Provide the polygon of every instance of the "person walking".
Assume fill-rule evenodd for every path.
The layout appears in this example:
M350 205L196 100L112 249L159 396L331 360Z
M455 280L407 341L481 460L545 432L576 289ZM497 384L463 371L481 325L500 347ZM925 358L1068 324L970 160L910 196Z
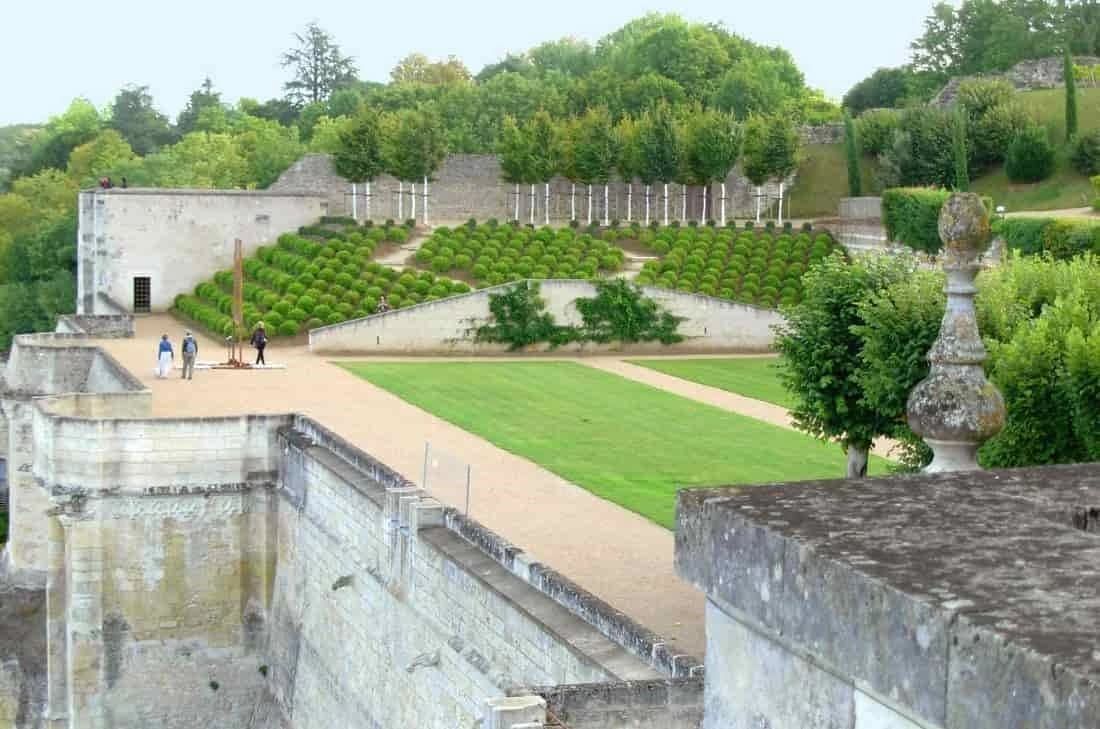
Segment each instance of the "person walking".
M376 313L384 313L389 311L390 307L386 298L384 294L380 298L376 307Z
M263 322L259 322L257 328L253 333L251 339L251 344L257 349L257 356L255 364L266 364L264 357L264 351L267 341L266 333Z
M193 375L194 367L198 349L197 342L190 331L187 331L181 343L181 350L183 362L183 366L181 378L191 380Z
M171 369L174 357L173 349L167 334L163 334L158 346L158 357L157 376L160 378L167 378Z

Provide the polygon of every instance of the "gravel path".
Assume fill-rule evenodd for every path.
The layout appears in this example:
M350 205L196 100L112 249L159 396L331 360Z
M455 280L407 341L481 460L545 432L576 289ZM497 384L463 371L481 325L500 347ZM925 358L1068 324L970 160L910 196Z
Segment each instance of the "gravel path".
M198 370L193 381L155 379L153 375L155 343L164 332L177 342L185 327L167 314L137 318L137 338L99 342L152 390L155 417L206 416L297 411L309 415L419 483L426 440L443 459L471 463L473 476L471 516L697 657L704 653L703 595L675 576L673 565L673 533L594 495L525 460L411 405L301 348L268 348L269 363L285 363L287 368L261 371ZM460 508L466 497L459 478L433 486L432 495ZM216 341L200 336L199 361L223 359L225 351Z

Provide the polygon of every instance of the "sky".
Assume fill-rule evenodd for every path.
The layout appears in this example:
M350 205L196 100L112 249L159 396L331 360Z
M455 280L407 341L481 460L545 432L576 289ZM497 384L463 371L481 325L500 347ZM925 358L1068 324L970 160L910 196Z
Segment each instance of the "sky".
M331 33L345 52L355 58L362 79L384 81L397 60L417 50L434 59L456 54L474 73L510 52L520 52L546 40L571 36L594 41L646 12L674 12L694 21L724 23L730 30L759 43L782 46L792 53L808 83L836 99L877 67L903 64L935 0L679 0L662 4L586 0L516 1L494 0L313 0L309 3L243 0L192 0L186 3L125 0L56 0L52 2L12 2L3 9L4 42L0 44L0 124L41 122L65 109L73 98L83 96L102 109L125 84L148 85L159 110L174 117L207 75L229 103L245 96L262 100L280 95L288 72L279 66L279 55L293 45L292 34L314 20Z

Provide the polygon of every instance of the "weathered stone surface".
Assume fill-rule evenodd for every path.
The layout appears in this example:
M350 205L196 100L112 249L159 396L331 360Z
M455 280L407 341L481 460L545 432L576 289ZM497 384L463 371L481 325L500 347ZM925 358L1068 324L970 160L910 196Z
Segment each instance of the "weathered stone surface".
M47 689L46 640L46 610L44 590L17 586L5 571L0 559L0 726L22 729L37 729L44 727Z
M954 729L1095 726L1100 689L1100 539L1090 529L1092 513L1100 513L1100 466L1068 466L1004 471L959 473L681 492L678 500L677 569L685 578L826 666L929 723Z
M934 457L927 471L977 470L977 450L981 444L999 432L1004 427L1005 407L1000 392L986 379L982 366L986 352L979 333L973 301L976 290L974 279L980 267L979 258L990 242L989 217L979 196L971 193L955 193L943 206L939 221L939 234L944 243L943 266L947 274L947 304L939 334L928 356L931 367L929 375L912 390L907 407L909 425L933 449Z

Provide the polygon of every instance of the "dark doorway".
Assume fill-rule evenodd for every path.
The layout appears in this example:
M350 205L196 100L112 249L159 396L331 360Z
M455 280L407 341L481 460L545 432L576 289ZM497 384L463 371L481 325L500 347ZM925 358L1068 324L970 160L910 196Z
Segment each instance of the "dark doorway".
M136 313L149 313L151 302L151 286L149 277L134 277L133 282L133 311Z

